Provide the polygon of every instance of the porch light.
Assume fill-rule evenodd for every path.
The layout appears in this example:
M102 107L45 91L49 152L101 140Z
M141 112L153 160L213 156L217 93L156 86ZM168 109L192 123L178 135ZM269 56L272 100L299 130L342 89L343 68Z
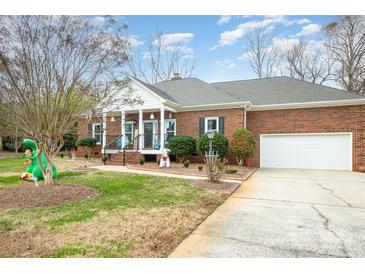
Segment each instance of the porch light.
M214 135L215 132L213 131L209 131L211 132L207 132L207 134L209 141L209 155L212 155L213 154L212 143L212 142Z
M110 120L111 122L115 122L115 119L113 115Z
M211 131L207 132L208 139L211 140L213 139L215 131L214 133L214 131Z
M155 118L153 113L151 113L150 118L150 120L154 120Z
M170 111L169 113L169 119L173 118L172 117L172 113Z

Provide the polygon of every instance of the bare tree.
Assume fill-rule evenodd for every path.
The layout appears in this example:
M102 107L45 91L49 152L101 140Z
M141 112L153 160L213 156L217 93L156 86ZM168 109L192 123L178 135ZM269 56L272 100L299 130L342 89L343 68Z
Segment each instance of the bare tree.
M248 59L251 67L255 74L260 78L274 76L276 73L276 66L278 63L278 51L273 42L272 41L272 37L267 29L262 27L258 27L253 30L247 37L246 44L247 51L245 55Z
M181 43L170 43L164 34L157 30L155 35L147 45L147 48L139 49L132 46L134 45L128 42L127 54L129 58L127 63L132 75L149 83L155 83L159 81L169 80L173 77L175 73L179 73L182 78L191 77L194 69L194 61L191 55L191 49L185 46ZM122 40L131 41L126 31Z
M365 94L365 16L343 16L336 22L332 22L325 27L326 40L325 44L328 50L333 53L333 57L336 62L336 80L344 89L361 94Z
M97 103L95 93L102 90L97 83L105 83L105 87L109 90L117 88L121 84L117 76L127 59L124 43L116 38L118 29L112 26L113 22L108 22L109 26L97 26L89 17L57 16L1 16L0 21L0 90L8 95L3 100L3 109L14 118L7 122L14 123L22 131L33 138L38 143L38 154L37 160L45 179L45 183L52 183L52 165L56 155L63 145L63 135L71 129L84 110L92 107ZM39 158L42 151L47 159L47 167L43 166Z
M334 64L334 61L329 54L322 49L311 49L308 45L308 40L300 39L299 43L293 44L285 51L284 56L285 64L290 76L297 79L308 81L322 85L325 81L333 80L333 74L332 72Z

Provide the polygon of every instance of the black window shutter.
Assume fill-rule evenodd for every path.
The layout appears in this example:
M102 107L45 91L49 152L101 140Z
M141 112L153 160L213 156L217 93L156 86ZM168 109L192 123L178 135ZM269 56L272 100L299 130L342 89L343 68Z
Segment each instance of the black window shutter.
M205 119L206 118L202 117L200 118L199 119L199 136L203 135L205 132Z
M89 137L92 136L92 123L88 123L88 135Z
M219 117L219 133L224 134L224 117Z
M103 144L103 123L101 123L100 126L100 137L101 135L100 139L100 143Z

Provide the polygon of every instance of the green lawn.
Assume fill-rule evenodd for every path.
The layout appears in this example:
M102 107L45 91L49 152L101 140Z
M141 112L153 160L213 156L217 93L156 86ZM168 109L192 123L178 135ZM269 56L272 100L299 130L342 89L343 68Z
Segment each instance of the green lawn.
M95 188L101 193L94 198L62 205L50 208L0 210L0 257L165 257L203 220L226 198L226 194L218 193L192 187L188 181L171 178L108 172L95 172L85 173L68 171L60 173L56 183L81 184ZM2 176L0 180L0 189L6 187L20 183L16 176ZM0 171L4 166L9 166L8 162L1 158ZM12 158L10 162L18 163Z
M26 165L22 164L24 163L24 159L20 158L0 158L0 175L1 177L1 173L16 172L21 172L25 170L26 169Z

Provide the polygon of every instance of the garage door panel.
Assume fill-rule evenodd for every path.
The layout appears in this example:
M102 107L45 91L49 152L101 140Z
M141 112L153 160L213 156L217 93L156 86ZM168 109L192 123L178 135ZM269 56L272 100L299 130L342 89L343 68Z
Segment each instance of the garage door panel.
M292 134L284 135L280 134L270 135L261 135L260 150L260 155L261 167L297 168L318 169L328 169L351 170L352 162L351 150L352 146L351 140L352 142L351 134L324 134L302 135Z

